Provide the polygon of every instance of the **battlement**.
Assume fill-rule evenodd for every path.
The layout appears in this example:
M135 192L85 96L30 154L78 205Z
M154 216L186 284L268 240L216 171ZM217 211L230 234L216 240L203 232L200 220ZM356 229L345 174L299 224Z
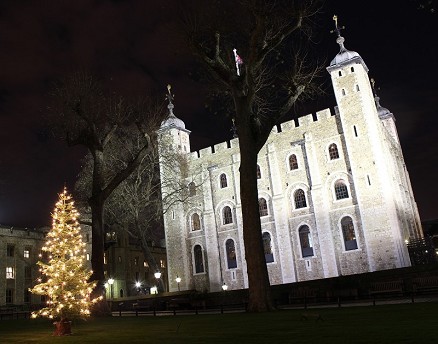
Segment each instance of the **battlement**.
M290 120L282 123L278 126L274 126L271 131L271 135L283 134L299 128L302 130L308 131L312 130L312 126L323 123L323 122L329 120L332 116L331 109L327 108L320 111L316 112L316 114L310 114L300 117L296 120ZM237 138L235 138L229 141L225 141L202 149L198 151L189 153L189 157L192 159L204 158L212 155L218 153L239 148L239 142Z

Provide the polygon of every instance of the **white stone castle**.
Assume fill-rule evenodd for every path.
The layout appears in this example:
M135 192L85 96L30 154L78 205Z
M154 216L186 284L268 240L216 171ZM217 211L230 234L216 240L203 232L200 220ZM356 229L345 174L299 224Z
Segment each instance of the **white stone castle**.
M271 284L280 284L410 266L406 241L423 237L418 211L398 137L393 114L381 106L371 87L367 67L360 55L344 48L344 39L337 31L340 50L327 68L332 80L337 106L333 112L328 109L317 112L316 116L308 115L273 128L272 132L258 156L258 193L266 262ZM162 123L159 133L161 146L168 144L187 159L187 171L175 173L174 177L187 183L190 196L187 202L175 203L164 216L170 291L194 289L202 291L219 291L224 284L230 289L248 288L247 270L243 240L239 174L240 157L238 138L190 153L189 131L183 122L174 115L172 99L169 95L169 118ZM170 191L163 187L163 193Z

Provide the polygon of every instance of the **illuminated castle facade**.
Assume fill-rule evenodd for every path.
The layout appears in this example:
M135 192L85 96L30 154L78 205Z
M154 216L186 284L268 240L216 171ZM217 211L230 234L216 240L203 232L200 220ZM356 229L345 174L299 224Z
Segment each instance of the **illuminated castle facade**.
M341 35L336 39L341 49L327 69L331 76L337 107L333 110L327 109L276 126L258 156L258 191L265 255L271 284L280 284L410 266L406 240L422 238L421 224L392 113L381 106L371 87L366 64L358 53L345 49ZM243 240L239 174L240 157L238 138L195 152L190 152L189 130L185 129L185 124L173 114L173 103L169 102L169 118L163 122L159 134L162 146L169 144L187 159L187 171L175 172L174 177L187 183L191 195L186 202L175 203L164 216L167 252L169 291L192 289L204 291L218 291L224 283L231 289L248 288L247 270ZM182 278L177 285L176 277ZM163 193L170 192L163 187Z

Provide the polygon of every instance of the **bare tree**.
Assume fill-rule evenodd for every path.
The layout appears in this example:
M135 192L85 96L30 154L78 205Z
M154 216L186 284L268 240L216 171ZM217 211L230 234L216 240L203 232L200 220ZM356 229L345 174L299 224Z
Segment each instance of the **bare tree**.
M163 230L162 217L173 204L179 202L188 202L189 194L186 178L182 180L174 177L176 171L180 176L188 176L186 158L181 154L168 147L163 143L158 155L157 140L152 140L150 153L143 157L139 165L112 193L105 204L104 215L105 223L113 228L117 228L128 233L130 237L137 241L141 248L144 256L150 267L154 272L160 269L151 251L151 242L163 238ZM142 145L143 137L132 127L133 132L127 135L117 133L106 149L105 156L106 166L109 171L115 171L126 168L126 157L132 158ZM91 190L93 158L89 153L84 160L83 167L79 175L75 188L81 199L89 199ZM160 193L162 185L165 190L165 194ZM160 178L160 165L164 173ZM111 177L111 172L107 175Z
M291 109L298 101L313 95L318 91L313 82L320 69L309 57L306 43L310 41L312 18L319 10L314 1L293 1L236 0L232 1L209 1L207 5L199 2L187 11L188 15L184 18L184 25L192 52L199 58L214 83L232 100L235 112L234 118L240 145L240 177L245 257L248 269L249 291L249 310L255 312L266 311L273 308L270 295L270 286L263 248L259 212L256 169L258 153L265 143L272 129Z
M104 219L103 214L105 202L117 186L128 177L139 166L141 162L152 150L151 140L165 115L162 106L149 100L129 103L121 97L117 97L112 94L108 97L102 89L100 84L92 77L84 73L78 73L66 78L55 87L54 94L54 102L51 113L52 126L64 137L69 146L82 146L86 148L92 158L92 175L88 203L91 209L92 229L92 256L91 261L93 272L90 280L98 280L98 286L94 293L101 293L104 282ZM122 137L129 132L128 128L134 127L141 135L142 141L130 155L125 155L125 164L118 169L108 169L105 152L116 137ZM120 145L118 149L122 150L124 146Z

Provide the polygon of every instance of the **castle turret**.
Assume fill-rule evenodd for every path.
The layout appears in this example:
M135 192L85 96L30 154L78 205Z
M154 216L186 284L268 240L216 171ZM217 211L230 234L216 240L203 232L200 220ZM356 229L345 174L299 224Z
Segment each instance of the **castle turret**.
M337 17L335 17L337 41L341 49L327 68L330 74L338 107L345 143L345 158L350 170L357 199L358 209L358 219L361 223L365 242L360 243L360 249L367 251L368 261L371 271L407 266L410 264L407 248L404 242L409 236L409 229L405 227L400 211L401 203L399 195L394 189L395 172L390 163L392 159L390 143L387 138L386 130L382 124L382 116L388 116L386 112L380 116L379 110L376 106L373 92L368 75L368 69L362 57L356 52L347 50L344 45L345 40L340 33L341 28L337 24ZM394 125L390 130L396 130Z
M162 122L160 128L157 132L160 161L160 169L161 191L164 213L163 217L164 227L174 229L165 231L167 253L169 290L172 291L188 289L188 278L183 278L177 283L175 278L190 275L190 269L188 261L186 243L184 236L186 225L183 202L179 201L185 197L184 176L187 172L184 167L184 162L187 158L190 151L190 144L189 137L190 131L186 129L183 121L175 116L173 111L174 107L173 101L175 97L170 93L171 88L168 84L168 93L166 97L168 101L168 118Z
M158 133L162 135L161 140L162 142L165 135L175 151L175 152L186 153L190 153L190 142L189 137L190 131L186 129L185 124L182 120L176 117L173 111L174 107L173 101L175 96L171 94L171 86L167 85L168 93L166 97L169 103L167 107L169 111L168 118L162 122Z

